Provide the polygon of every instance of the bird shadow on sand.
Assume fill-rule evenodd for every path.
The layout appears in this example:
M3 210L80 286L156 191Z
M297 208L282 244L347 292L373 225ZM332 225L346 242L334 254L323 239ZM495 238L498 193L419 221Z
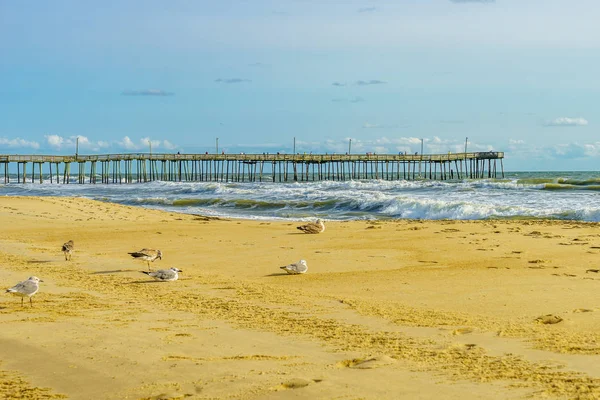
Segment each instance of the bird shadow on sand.
M287 235L307 235L307 233L301 232L291 232L287 233Z
M273 273L266 275L265 276L265 277L280 276L286 276L290 274L284 272L282 273Z
M91 275L108 274L118 273L127 272L135 272L138 270L124 270L120 269L118 270L109 270L92 272L90 273Z
M127 283L128 284L157 284L164 283L167 281L149 280L140 280L136 281L132 281Z
M30 264L40 264L53 262L50 260L28 260L27 263Z

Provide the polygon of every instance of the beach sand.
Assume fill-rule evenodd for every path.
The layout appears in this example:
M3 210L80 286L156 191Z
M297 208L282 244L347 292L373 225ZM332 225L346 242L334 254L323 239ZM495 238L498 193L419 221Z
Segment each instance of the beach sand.
M218 219L135 208L77 198L2 197L0 205L0 398L141 399L431 399L600 398L600 228L599 224L557 221L374 221L326 222L326 232L312 236L296 230L297 223ZM132 259L127 253L146 247L162 250L163 259L150 264L152 269L182 268L178 282L157 282L138 271L148 270L145 262ZM3 290L33 275L43 280L31 306ZM309 269L306 275L288 275L278 267L305 258ZM65 260L60 246L70 238L76 243L71 262Z

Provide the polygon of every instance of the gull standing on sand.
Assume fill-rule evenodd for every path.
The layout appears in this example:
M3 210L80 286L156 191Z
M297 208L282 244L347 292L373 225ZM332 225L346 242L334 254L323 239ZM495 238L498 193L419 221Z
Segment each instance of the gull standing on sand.
M298 262L294 263L284 266L280 267L280 268L285 270L288 274L303 274L307 272L308 268L307 264L305 260L299 260Z
M162 259L162 252L159 250L150 249L144 248L139 251L135 252L131 252L127 254L131 255L134 258L138 258L143 260L147 262L148 268L150 271L150 262L154 262L157 259Z
M72 253L74 249L74 244L73 240L69 240L69 241L63 244L62 246L62 250L65 256L65 260L71 260Z
M156 280L161 281L174 281L178 279L178 273L183 272L183 271L177 268L172 267L172 268L165 270L158 270L154 272L140 271L141 272L152 277Z
M322 220L317 218L316 222L312 223L308 223L304 225L299 226L296 228L306 233L315 234L324 232L325 228L325 226Z
M27 279L27 280L20 282L13 287L5 291L8 293L12 293L16 295L21 296L22 300L22 307L23 305L24 297L29 297L31 306L32 308L32 299L31 297L37 293L39 289L39 282L44 282L37 277L33 276Z

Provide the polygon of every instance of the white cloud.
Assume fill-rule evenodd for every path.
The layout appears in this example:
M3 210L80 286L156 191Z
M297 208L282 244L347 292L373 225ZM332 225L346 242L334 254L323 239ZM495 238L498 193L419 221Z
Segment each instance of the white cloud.
M148 148L149 150L150 145L150 143L153 148L153 149L157 149L161 147L161 141L159 140L153 139L155 140L148 138L150 137L144 137L139 140L139 145L138 143L137 149L144 149Z
M61 148L64 141L65 140L61 137L53 134L54 135L45 135L47 142L50 146L54 148L59 149Z
M373 152L381 154L413 153L421 151L421 138L413 137L402 137L398 138L381 137L369 140L365 140L353 138L347 138L342 141L338 141L328 140L323 143L302 143L303 148L308 148L314 152L326 152L347 153L350 139L352 140L351 147L351 152L354 154ZM460 152L464 151L464 143L443 141L437 137L433 139L423 139L424 153L432 153L434 152L445 153L449 151ZM482 148L477 150L474 148L469 150L478 151L489 150L492 146L477 146Z
M78 144L80 152L82 150L100 151L98 150L109 147L109 143L104 141L92 142L88 137L79 135L80 136L74 136L64 137L54 134L50 135L45 135L46 141L48 145L54 149L58 150L67 149L75 149Z
M138 146L127 136L125 136L119 143L122 147L128 150L137 150L138 148Z
M362 126L363 129L389 129L396 128L399 126L395 125L389 125L373 123L365 122Z
M360 86L375 85L385 84L387 83L386 81L378 80L374 79L376 80L367 80L369 81L362 80L356 81L355 84Z
M6 146L12 148L27 147L25 148L39 149L40 146L38 142L25 140L26 139L16 138L14 139L0 138L0 145L2 146Z
M230 84L242 83L247 82L253 82L249 79L241 78L219 78L214 81L216 82Z
M136 142L127 136L124 136L122 140L117 143L120 147L130 151L141 151L145 152L150 151L150 146L152 147L152 151L159 151L163 149L170 150L176 149L178 146L174 144L167 140L152 139L148 137L144 137L140 139Z
M384 126L380 124L369 123L367 122L363 124L362 128L365 129L374 129L383 128Z
M174 150L177 146L173 144L167 140L163 140L163 144L164 148L168 149L169 150Z
M547 122L543 125L550 127L556 127L563 126L567 127L584 126L588 125L588 121L585 119L580 117L576 118L565 117L561 117Z

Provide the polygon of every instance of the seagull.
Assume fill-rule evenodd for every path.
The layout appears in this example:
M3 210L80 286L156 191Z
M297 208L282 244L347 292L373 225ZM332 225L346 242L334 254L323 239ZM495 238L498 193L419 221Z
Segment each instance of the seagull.
M69 240L69 241L63 244L62 247L62 252L63 250L65 256L65 260L71 260L72 253L74 249L74 244L73 240Z
M178 279L178 273L183 272L183 271L177 268L172 267L172 268L165 270L158 270L154 272L140 271L141 272L152 277L156 280L161 281L174 281Z
M307 264L305 260L299 260L298 262L294 263L284 266L280 267L280 268L285 270L288 274L303 274L307 272L308 268Z
M29 297L31 306L32 308L32 301L31 297L38 292L39 288L39 282L44 282L37 277L33 276L27 279L27 280L20 282L13 287L5 291L8 293L12 293L16 295L21 296L22 300L22 307L23 303L24 297Z
M151 261L155 261L158 257L158 259L162 259L162 254L160 250L157 250L144 248L139 251L135 252L127 253L129 254L134 258L138 258L143 260L147 262L148 268L150 271L150 263Z
M325 228L325 226L322 220L317 218L316 222L312 223L308 223L304 225L299 226L296 228L306 233L315 234L324 232Z

